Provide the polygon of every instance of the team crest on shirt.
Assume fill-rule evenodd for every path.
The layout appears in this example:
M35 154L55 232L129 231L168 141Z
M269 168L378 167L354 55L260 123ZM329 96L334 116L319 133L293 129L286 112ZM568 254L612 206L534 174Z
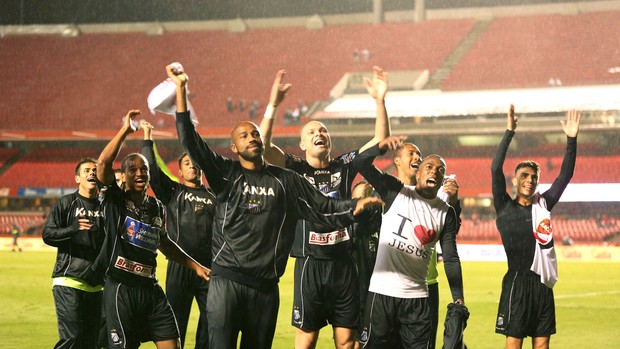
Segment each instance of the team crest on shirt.
M552 241L552 226L550 220L551 219L545 218L539 224L534 234L535 239L542 245L545 245Z
M262 206L260 200L255 200L251 199L246 203L240 204L239 207L245 210L250 213L255 214L259 214L262 210Z

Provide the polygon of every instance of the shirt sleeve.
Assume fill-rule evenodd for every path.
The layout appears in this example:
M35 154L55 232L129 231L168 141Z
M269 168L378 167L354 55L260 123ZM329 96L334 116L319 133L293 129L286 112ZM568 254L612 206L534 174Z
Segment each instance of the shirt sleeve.
M346 227L354 223L354 219L353 212L357 203L358 199L340 199L327 197L313 186L309 182L299 175L291 171L287 177L288 185L287 191L290 193L291 207L294 207L299 218L308 220L314 223L339 228Z
M198 165L202 170L212 190L217 194L224 190L228 176L228 171L231 169L233 161L218 154L212 151L204 140L200 136L195 129L194 125L191 121L189 112L176 113L176 122L177 130L180 142L194 163Z
M440 239L440 243L442 250L445 271L451 291L454 302L459 298L464 300L463 286L461 265L456 244L456 236L458 229L458 221L455 211L451 206L446 217L446 221Z
M491 166L492 178L492 190L496 212L498 212L510 198L507 192L506 179L503 171L503 167L507 151L515 132L514 131L506 130L497 150Z
M69 208L64 206L66 206L68 201L61 199L56 202L45 223L42 235L43 241L50 246L58 247L64 243L70 242L73 236L79 229L78 221L76 219L70 226L66 219Z
M144 155L148 161L149 165L149 169L150 179L149 183L158 199L162 201L166 205L170 202L175 189L177 187L178 183L169 178L161 169L158 164L156 159L152 140L144 140L142 147L142 155Z
M378 144L360 153L356 158L360 167L360 172L365 179L370 183L377 192L385 204L385 211L389 210L393 202L404 185L399 179L391 175L382 172L372 164L377 155L381 154Z
M568 185L574 173L576 159L577 137L567 137L567 146L564 158L561 167L560 173L551 186L543 195L545 198L548 210L551 210L559 200L562 194Z

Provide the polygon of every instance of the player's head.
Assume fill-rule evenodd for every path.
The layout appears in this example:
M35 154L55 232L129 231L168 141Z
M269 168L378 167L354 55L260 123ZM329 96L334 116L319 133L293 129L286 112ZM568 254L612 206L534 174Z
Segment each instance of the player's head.
M96 160L89 158L82 158L78 163L75 168L75 180L79 187L80 192L84 193L90 191L97 190L96 164Z
M300 148L306 153L306 157L313 157L318 158L329 157L331 150L331 138L327 127L322 123L318 121L310 121L303 126L300 136Z
M116 183L119 188L122 188L123 182L121 174L122 172L120 168L117 168L112 171L114 171L115 179Z
M262 157L264 153L264 145L261 133L257 125L252 122L245 121L240 123L231 131L231 150L240 157L240 159L250 162L262 161Z
M432 198L436 197L438 191L443 183L443 181L446 171L446 162L442 157L436 154L432 154L424 158L420 164L419 170L416 175L416 191L417 191L426 198Z
M418 172L422 157L422 155L418 147L412 143L403 143L394 150L393 155L393 162L398 172L398 177L402 179L406 178L410 180L412 185L416 185L416 176Z
M540 173L540 166L537 162L530 160L520 162L517 166L516 165L514 178L512 179L513 185L515 188L517 196L522 197L529 200L536 192L539 181Z
M125 184L126 190L141 192L145 191L148 187L150 178L148 160L141 154L137 153L133 153L128 155L123 159L121 167L121 179Z
M191 183L197 185L202 185L202 174L200 169L195 165L193 163L188 154L184 152L178 159L179 171L179 175L183 180L183 181L187 183Z

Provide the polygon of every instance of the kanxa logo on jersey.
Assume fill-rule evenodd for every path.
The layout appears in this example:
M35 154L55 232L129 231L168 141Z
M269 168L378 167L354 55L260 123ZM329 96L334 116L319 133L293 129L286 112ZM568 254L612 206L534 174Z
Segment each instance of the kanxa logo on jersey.
M75 213L75 217L83 216L84 217L93 217L97 218L98 217L102 217L103 215L101 211L98 211L88 210L82 207L77 207Z
M129 272L133 274L145 277L151 277L153 272L153 267L149 265L144 264L130 260L121 256L118 256L114 266L119 269Z
M121 237L126 241L134 246L154 252L156 251L160 241L160 237L158 229L130 217L126 217L123 227L123 231Z
M275 196L275 193L273 189L274 188L266 187L250 185L246 182L244 182L243 185L243 195L250 195L271 196Z
M197 196L192 193L186 192L184 196L185 201L201 203L207 205L213 205L213 201L209 198L205 198Z
M331 232L326 233L322 233L310 232L309 235L309 243L316 245L335 245L342 242L347 241L350 239L347 228L343 228L343 229Z

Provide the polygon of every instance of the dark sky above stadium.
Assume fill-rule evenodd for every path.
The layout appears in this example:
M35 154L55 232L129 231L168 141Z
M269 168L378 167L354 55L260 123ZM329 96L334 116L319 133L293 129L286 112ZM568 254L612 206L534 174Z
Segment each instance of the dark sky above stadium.
M177 0L154 0L150 1L136 0L5 0L0 2L0 25L79 23L111 23L164 21L190 21L244 18L255 18L336 14L372 12L373 0L315 0L311 1L291 0L191 0L181 2ZM595 0L572 1L568 0L426 0L426 9L436 9L538 4L566 2L586 2ZM383 0L384 11L412 10L416 0Z

